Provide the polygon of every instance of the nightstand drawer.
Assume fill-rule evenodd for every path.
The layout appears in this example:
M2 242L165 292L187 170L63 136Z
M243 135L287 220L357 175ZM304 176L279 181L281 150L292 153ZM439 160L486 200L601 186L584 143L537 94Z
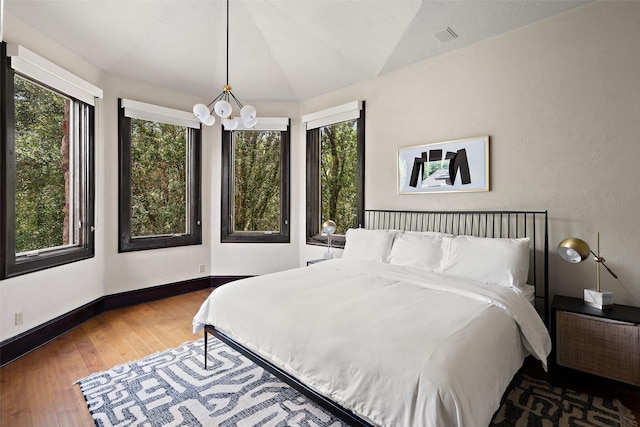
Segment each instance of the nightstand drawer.
M640 386L640 326L632 323L621 322L585 315L561 311L556 311L556 360L559 365L627 383Z

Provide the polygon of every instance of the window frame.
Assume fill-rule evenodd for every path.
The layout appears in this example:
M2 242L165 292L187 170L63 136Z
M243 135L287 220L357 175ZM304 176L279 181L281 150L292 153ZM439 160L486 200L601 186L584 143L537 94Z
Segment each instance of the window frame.
M261 231L241 231L237 232L233 230L233 176L233 132L254 131L267 131L273 129L260 129L258 125L256 129L245 129L229 131L222 128L222 160L221 211L221 243L290 243L290 120L287 120L286 130L279 130L281 134L280 167L280 233L268 233Z
M0 43L0 84L2 88L0 100L0 114L1 128L5 130L1 135L0 163L3 167L2 185L0 189L0 197L3 206L0 212L1 258L0 279L6 279L95 257L95 242L94 238L95 222L95 107L76 97L48 85L27 73L16 71L12 65L13 57L8 57L7 43ZM17 75L72 100L73 109L79 111L81 117L77 117L77 128L70 130L84 138L78 142L81 155L81 176L84 180L80 190L70 197L80 197L82 208L80 235L78 245L43 249L18 256L15 252L16 230L16 173L15 142L16 120L14 99L15 93L15 75ZM14 46L22 54L27 51L30 58L48 67L59 69L47 61L19 46ZM101 94L101 90L91 87ZM16 54L18 62L22 59Z
M320 148L320 126L310 129L306 129L306 245L328 246L328 237L321 232L321 223L329 218L321 218L320 161L321 157ZM357 171L356 175L357 195L357 225L362 226L364 218L365 187L365 101L361 101L359 116L355 119L357 123ZM333 234L331 238L331 247L344 248L346 239L344 235ZM343 117L339 117L335 122L326 123L322 126L328 126L350 120ZM336 107L326 111L332 111L341 107Z
M131 117L126 117L122 99L118 99L118 133L119 137L118 158L119 179L118 190L119 205L118 210L118 253L194 245L202 245L201 192L201 128L188 127L190 134L188 141L192 146L187 149L190 154L188 170L188 183L189 193L187 199L187 210L189 218L190 229L188 233L176 235L145 236L137 237L131 237ZM165 123L168 121L157 119L142 119L145 120Z

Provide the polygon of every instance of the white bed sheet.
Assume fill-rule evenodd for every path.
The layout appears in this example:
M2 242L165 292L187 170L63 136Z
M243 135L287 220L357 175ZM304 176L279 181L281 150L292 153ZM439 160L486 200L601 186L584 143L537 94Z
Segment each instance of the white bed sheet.
M214 290L193 319L194 334L207 324L215 327L294 376L310 387L375 425L400 427L487 426L507 386L530 352L545 363L551 347L550 338L542 321L527 299L513 289L445 276L423 271L381 263L332 260L306 267L233 282Z

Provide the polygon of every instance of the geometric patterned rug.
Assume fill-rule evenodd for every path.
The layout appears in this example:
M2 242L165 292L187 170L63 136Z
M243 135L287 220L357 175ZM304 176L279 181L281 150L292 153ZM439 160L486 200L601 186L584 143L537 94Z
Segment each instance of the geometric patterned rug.
M146 357L140 360L117 366L107 371L96 373L78 381L92 416L97 426L274 426L318 426L343 427L347 425L233 349L213 337L209 337L208 369L204 371L203 358L203 339Z
M348 425L274 376L215 338L209 337L209 369L204 371L202 339L91 375L78 381L96 426L247 426L288 426L347 427ZM616 400L610 401L553 387L545 382L518 375L512 383L499 410L495 414L492 426L538 426L542 427L597 426L637 427L632 414Z
M504 396L502 405L494 416L491 426L524 426L551 427L606 426L637 427L633 413L616 399L605 399L564 388L552 387L547 381L531 378L521 373L515 377Z

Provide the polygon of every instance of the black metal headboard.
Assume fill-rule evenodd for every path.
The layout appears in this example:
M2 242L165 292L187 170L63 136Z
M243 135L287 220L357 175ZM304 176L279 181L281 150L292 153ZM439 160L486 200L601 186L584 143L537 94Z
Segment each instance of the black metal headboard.
M412 231L431 231L462 235L497 238L520 238L529 237L531 242L529 275L528 283L536 287L536 307L547 325L549 312L548 295L549 282L548 263L548 211L412 211L390 210L364 210L362 217L364 223L358 226L370 229L394 229Z

